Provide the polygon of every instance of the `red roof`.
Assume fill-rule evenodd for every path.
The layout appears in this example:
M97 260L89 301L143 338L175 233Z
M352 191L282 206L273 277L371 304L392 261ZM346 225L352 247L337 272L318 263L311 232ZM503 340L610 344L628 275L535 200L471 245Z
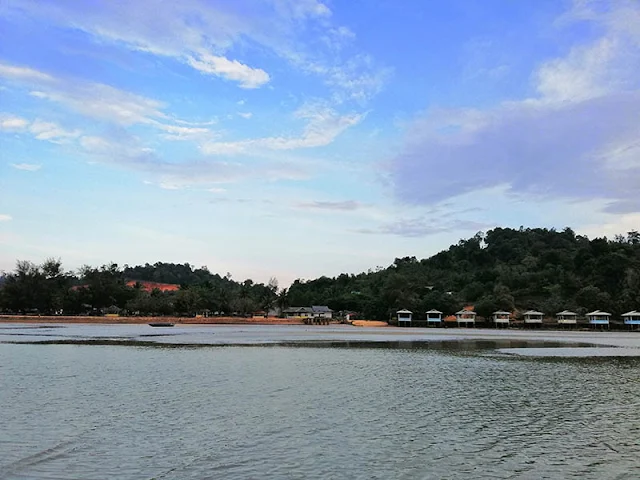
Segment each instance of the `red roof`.
M134 287L138 283L140 284L142 289L148 292L150 292L157 289L163 292L176 291L180 289L180 286L176 284L171 284L139 280L132 280L125 283L129 287Z

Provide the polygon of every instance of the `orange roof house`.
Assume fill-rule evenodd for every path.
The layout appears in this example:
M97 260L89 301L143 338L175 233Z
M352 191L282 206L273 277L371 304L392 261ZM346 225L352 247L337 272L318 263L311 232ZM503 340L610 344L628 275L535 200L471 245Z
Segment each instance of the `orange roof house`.
M136 280L127 281L126 285L133 288L136 284L140 284L142 289L145 291L150 292L157 289L163 292L170 292L179 290L181 286L174 284L170 284L157 282Z

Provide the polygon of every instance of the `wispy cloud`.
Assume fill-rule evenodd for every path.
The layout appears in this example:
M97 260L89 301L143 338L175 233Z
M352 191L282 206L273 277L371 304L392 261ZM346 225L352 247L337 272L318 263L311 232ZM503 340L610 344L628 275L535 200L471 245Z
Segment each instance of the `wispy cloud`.
M335 50L353 40L354 35L347 27L335 23L330 8L324 3L312 0L269 0L262 2L213 2L202 0L193 0L186 2L158 2L147 0L132 2L103 2L78 5L68 2L52 2L44 4L35 0L20 0L8 6L10 11L30 17L43 17L55 24L83 31L99 42L109 42L131 50L175 59L202 73L235 82L242 88L258 88L270 82L270 74L258 65L251 65L248 59L232 58L233 46L242 46L245 51L252 44L271 51L281 58L306 71L324 76L328 83L355 96L370 96L369 89L378 90L380 80L376 67L371 59L356 55L340 60L335 55ZM318 32L316 42L302 34L311 28Z
M604 198L612 200L612 209L637 209L637 186L640 182L640 158L636 143L640 132L637 114L640 108L640 36L620 22L619 10L614 8L588 19L604 29L604 35L587 45L576 46L564 56L542 63L532 76L538 93L535 97L506 102L487 110L466 109L432 111L414 125L403 151L389 161L390 175L398 197L408 203L431 204L469 192L499 185L508 185L511 191L535 196L575 198L579 199ZM640 13L640 7L636 4L627 15Z
M207 54L201 54L199 59L188 57L188 64L200 72L219 76L231 80L237 81L242 88L252 89L257 88L268 82L270 78L268 74L264 70L257 68L252 68L235 60L230 60L224 57Z
M357 201L353 200L348 200L344 201L324 201L302 202L298 203L297 206L298 208L314 210L345 211L354 211L362 208L365 206L363 204Z
M207 142L201 147L204 153L212 155L233 155L259 149L280 150L288 150L326 146L333 142L335 138L349 128L359 123L366 115L355 113L342 115L325 104L307 104L296 111L293 117L306 122L301 135L297 137L269 137L231 142Z
M466 220L458 220L444 221L441 219L430 219L419 217L417 218L405 218L386 223L374 228L365 228L357 229L356 232L365 234L392 235L412 238L429 236L441 233L464 231L479 231L494 227L496 225Z
M29 132L35 139L46 141L53 143L66 143L73 139L78 138L81 134L81 130L68 130L53 122L48 122L38 119L31 121L24 118L9 114L0 114L0 130L19 132Z
M69 110L88 118L113 124L123 127L142 125L164 132L164 138L170 140L208 140L215 137L209 126L215 122L197 123L177 118L165 111L167 107L164 103L154 99L115 88L109 85L72 78L60 78L34 70L0 63L0 77L31 88L30 95L36 98L62 105ZM58 141L79 136L80 131L66 131L52 123L37 120L29 127L38 139ZM26 127L29 122L22 117L0 115L0 128L18 130ZM24 70L29 71L31 75L15 74Z
M38 164L33 164L25 163L13 164L12 162L11 167L12 167L18 170L33 172L40 170L42 166Z
M11 131L17 131L25 129L29 125L29 121L21 117L16 116L7 114L0 114L0 130Z
M5 214L0 214L0 222L5 222L10 221L13 219L11 215Z

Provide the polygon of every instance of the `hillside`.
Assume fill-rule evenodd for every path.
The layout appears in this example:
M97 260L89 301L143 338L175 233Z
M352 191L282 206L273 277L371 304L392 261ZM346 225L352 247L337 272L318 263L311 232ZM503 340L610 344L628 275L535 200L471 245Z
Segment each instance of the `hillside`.
M363 313L366 318L385 319L396 309L406 308L418 313L435 308L451 314L466 304L474 304L479 314L485 316L498 309L536 309L551 315L566 308L580 312L596 309L606 310L616 314L640 308L640 234L634 231L611 240L604 238L591 239L577 235L569 227L560 232L546 229L496 229L481 233L429 258L420 260L413 257L398 258L387 269L355 275L341 275L335 278L324 277L306 282L296 281L289 290L288 300L293 305L326 304L335 310L351 310Z

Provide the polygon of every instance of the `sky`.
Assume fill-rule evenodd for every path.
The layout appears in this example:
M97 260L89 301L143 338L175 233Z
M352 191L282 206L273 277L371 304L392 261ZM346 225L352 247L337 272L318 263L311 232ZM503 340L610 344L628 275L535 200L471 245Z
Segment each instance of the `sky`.
M67 269L110 262L133 265L162 261L207 266L211 271L264 282L274 275L283 286L294 280L361 272L391 264L396 257L428 257L473 234L496 227L569 227L588 236L610 236L640 228L640 2L634 0L183 0L176 2L155 0L6 0L0 8L0 270L12 270L16 261L60 257Z

